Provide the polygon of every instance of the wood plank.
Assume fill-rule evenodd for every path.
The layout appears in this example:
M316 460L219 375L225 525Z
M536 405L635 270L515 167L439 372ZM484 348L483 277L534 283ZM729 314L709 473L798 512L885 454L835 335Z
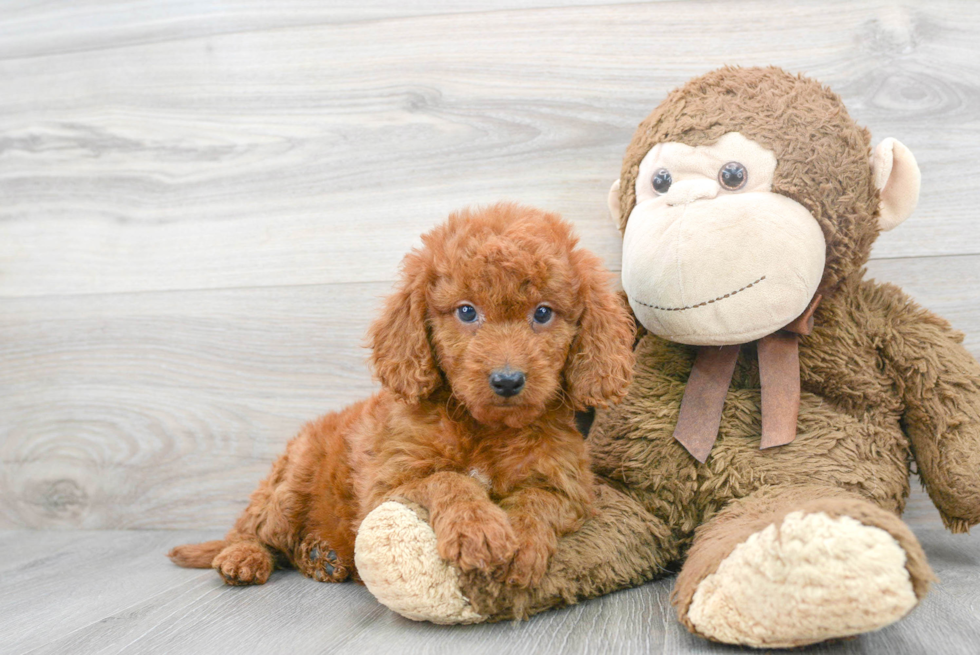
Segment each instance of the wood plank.
M23 549L29 547L34 556L17 567L0 570L0 603L5 608L0 617L0 630L4 653L23 653L71 634L74 630L102 623L108 627L116 620L139 619L138 606L176 595L193 594L196 589L211 582L214 571L193 571L177 569L163 556L168 546L185 538L194 540L200 532L80 531L56 532L17 531L7 533L17 539L4 538L4 544L14 540ZM185 575L173 575L176 569ZM112 647L111 641L101 647Z
M696 74L725 63L772 63L814 75L842 93L853 114L880 138L893 134L912 148L923 167L923 197L916 217L877 245L875 257L980 253L974 181L980 174L980 72L979 15L962 3L895 3L791 4L775 14L767 2L663 3L648 5L594 6L416 16L395 20L290 26L144 44L141 24L122 22L110 28L124 35L118 47L3 60L0 118L0 296L21 296L391 280L401 257L423 232L456 207L510 197L560 211L577 224L585 242L618 268L620 239L606 217L605 196L634 127L670 89ZM173 16L150 12L147 21L192 21L195 2L172 6ZM23 25L58 14L21 9Z
M375 390L367 367L364 335L387 284L140 294L9 300L0 302L0 436L0 526L110 528L229 526L274 458L305 421L369 395Z
M668 91L690 77L725 63L780 65L815 76L842 94L852 114L880 139L894 135L913 149L923 169L923 196L915 217L877 243L868 274L897 284L966 333L966 347L980 357L980 240L976 212L980 159L980 15L969 1L785 3L776 14L769 2L615 3L605 0L527 0L418 2L285 0L274 5L238 0L217 3L86 0L46 3L11 0L0 11L0 528L144 528L138 531L0 531L0 641L3 652L475 652L731 652L689 635L675 620L666 580L535 618L526 624L445 628L403 620L378 605L363 587L320 585L288 571L260 589L227 589L212 572L174 568L162 555L173 544L217 537L227 528L274 457L305 420L372 393L362 337L406 250L454 207L511 198L561 211L577 225L584 242L618 270L620 238L606 217L605 195L634 127ZM946 534L928 497L916 490L905 513L942 581L910 617L879 633L811 649L815 653L975 653L980 639L980 537Z
M4 635L5 652L17 653L300 652L365 653L387 652L452 653L565 653L569 652L664 653L728 653L732 649L692 637L677 621L668 597L674 579L670 578L535 617L526 623L447 627L406 621L376 603L365 588L352 584L334 585L312 582L293 571L278 572L262 587L228 588L211 572L175 568L162 554L174 544L215 537L212 532L119 531L73 532L74 544L64 544L62 532L0 531L0 561L5 561L12 543L34 553L34 559L0 572L0 634ZM910 616L879 632L807 650L823 655L868 653L910 655L926 652L971 655L980 639L980 535L951 535L944 531L931 504L918 520L909 519L941 581ZM917 491L909 507L919 507Z
M581 5L626 4L643 0L492 0L428 0L424 3L395 3L388 0L370 0L325 3L314 0L282 0L274 5L246 0L225 0L219 3L204 3L193 0L172 0L162 3L145 0L130 0L125 3L98 0L70 3L38 3L8 0L0 17L0 59L18 59L206 37L223 34L324 24L374 21L443 14L522 10Z
M0 527L167 528L226 528L245 505L248 496L286 442L305 421L369 395L376 388L367 369L364 335L389 284L378 283L11 299L0 299L0 484ZM869 275L904 286L919 302L950 319L955 327L966 332L966 348L980 357L980 256L876 260Z
M964 256L960 257L933 257L886 259L869 262L866 277L899 286L921 305L947 319L954 328L965 333L964 345L976 358L980 359L980 256Z

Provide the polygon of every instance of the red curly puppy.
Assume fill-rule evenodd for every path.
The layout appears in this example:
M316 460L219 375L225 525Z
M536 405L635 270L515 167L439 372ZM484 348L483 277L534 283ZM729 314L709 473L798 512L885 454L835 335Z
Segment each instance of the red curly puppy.
M458 212L422 238L424 246L405 257L400 285L370 330L373 366L384 388L373 397L308 424L288 445L225 540L177 547L168 555L180 566L215 568L229 585L264 584L280 557L317 581L339 581L354 575L354 540L360 520L385 500L396 498L427 507L441 556L464 569L492 570L512 584L525 585L540 579L561 535L578 528L591 509L592 481L585 442L574 426L574 410L617 401L626 394L632 371L633 320L608 285L608 276L597 257L578 248L569 224L554 214L512 204L499 204L486 209Z

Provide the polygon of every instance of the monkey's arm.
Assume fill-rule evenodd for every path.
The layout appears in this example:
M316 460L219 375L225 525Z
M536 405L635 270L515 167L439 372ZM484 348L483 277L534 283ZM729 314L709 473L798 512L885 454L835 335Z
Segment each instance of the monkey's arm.
M920 476L931 498L939 510L946 527L955 533L965 532L980 521L980 365L962 345L962 334L952 329L945 320L918 306L896 287L884 285L875 290L887 301L885 328L881 346L904 405L903 426L911 441Z

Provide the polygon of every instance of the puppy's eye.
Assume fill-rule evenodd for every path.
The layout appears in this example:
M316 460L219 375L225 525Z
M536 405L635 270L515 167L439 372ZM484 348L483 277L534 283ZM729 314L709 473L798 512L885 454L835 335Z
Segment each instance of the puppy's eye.
M474 323L477 319L477 310L471 305L465 304L460 306L456 310L456 314L459 320L464 323Z
M553 311L549 306L541 305L535 309L533 316L534 321L539 324L547 324L551 319L553 315Z

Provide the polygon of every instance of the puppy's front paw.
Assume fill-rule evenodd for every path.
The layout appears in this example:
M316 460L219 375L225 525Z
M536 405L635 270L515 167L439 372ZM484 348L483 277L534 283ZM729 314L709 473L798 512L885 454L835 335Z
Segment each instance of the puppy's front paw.
M507 573L506 581L508 585L526 587L539 582L544 576L552 550L545 541L538 539L523 540L516 552Z
M434 527L437 537L440 557L456 564L462 571L495 569L504 567L512 560L517 544L513 530L504 511L490 502L463 504L441 514L435 521Z

